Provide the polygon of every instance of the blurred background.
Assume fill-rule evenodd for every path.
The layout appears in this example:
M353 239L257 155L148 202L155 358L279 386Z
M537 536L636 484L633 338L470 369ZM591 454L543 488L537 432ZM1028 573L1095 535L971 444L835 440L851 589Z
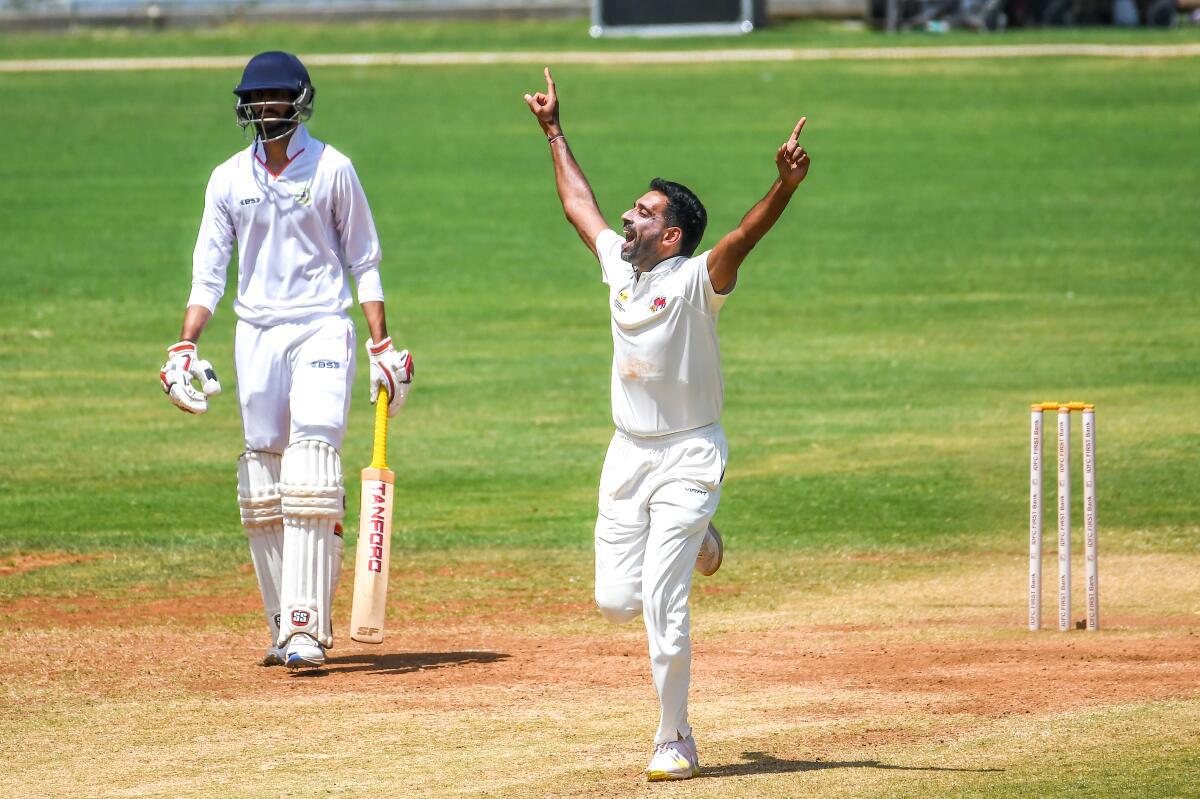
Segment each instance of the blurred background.
M1200 24L1200 0L655 0L651 2L623 0L0 0L0 30L29 30L103 25L145 27L202 26L238 21L327 21L429 19L591 19L591 35L678 35L708 32L727 33L732 25L747 32L775 21L798 19L834 19L859 21L883 31L920 30L936 33L958 28L997 32L1013 27L1072 26L1170 27L1182 24Z

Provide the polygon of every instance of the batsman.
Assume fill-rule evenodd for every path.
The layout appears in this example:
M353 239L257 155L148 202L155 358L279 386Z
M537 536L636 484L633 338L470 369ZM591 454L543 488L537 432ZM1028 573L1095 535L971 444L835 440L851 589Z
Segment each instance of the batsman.
M723 543L711 521L718 507L727 458L727 443L721 424L723 386L716 326L719 313L733 291L744 259L777 221L809 169L810 157L797 141L806 120L801 118L774 158L777 175L765 196L711 249L695 255L707 225L706 209L694 193L681 184L657 178L621 217L621 233L609 229L586 178L572 154L561 124L555 82L545 69L546 91L524 96L550 147L557 190L565 215L586 246L599 260L601 280L607 285L614 351L611 375L611 401L615 430L601 473L595 539L595 600L605 619L621 623L641 615L647 631L652 674L660 705L660 718L647 774L650 781L693 778L700 773L698 754L687 711L691 659L689 597L693 569L710 576L722 564Z
M408 350L397 350L388 336L380 272L381 248L367 199L349 158L311 135L304 124L314 111L315 87L298 57L277 50L252 57L234 91L236 121L253 141L211 172L192 264L192 285L178 342L170 347L160 377L163 391L180 410L200 415L220 387L210 363L198 358L197 343L225 290L227 267L237 245L235 364L245 447L237 466L238 499L271 639L262 664L293 668L320 667L333 643L331 608L342 563L345 498L340 451L345 435L356 363L355 327L347 312L353 304L350 284L353 280L371 338L366 342L371 374L370 401L388 401L388 415L395 415L404 404L414 371Z

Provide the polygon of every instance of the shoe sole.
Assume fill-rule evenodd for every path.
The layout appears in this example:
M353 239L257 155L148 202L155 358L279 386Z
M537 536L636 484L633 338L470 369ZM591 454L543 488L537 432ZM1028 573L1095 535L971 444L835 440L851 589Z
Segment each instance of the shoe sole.
M700 776L700 770L698 767L693 769L690 773L682 774L664 771L651 771L647 772L647 780L650 782L665 781L673 781L684 780Z
M324 660L316 661L307 659L297 656L288 659L285 665L288 670L296 670L308 668L320 668L324 666Z
M719 570L723 562L724 547L723 546L723 540L716 527L710 523L708 528L712 533L718 544L718 557L716 565L709 571L702 571L697 569L698 573L706 577L711 576Z

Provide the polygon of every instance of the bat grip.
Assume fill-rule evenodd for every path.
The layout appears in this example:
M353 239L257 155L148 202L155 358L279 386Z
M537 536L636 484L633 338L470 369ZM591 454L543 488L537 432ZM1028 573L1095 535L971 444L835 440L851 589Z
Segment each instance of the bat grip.
M376 469L387 469L386 461L388 418L388 402L389 398L386 389L380 388L375 407L375 420L371 468Z

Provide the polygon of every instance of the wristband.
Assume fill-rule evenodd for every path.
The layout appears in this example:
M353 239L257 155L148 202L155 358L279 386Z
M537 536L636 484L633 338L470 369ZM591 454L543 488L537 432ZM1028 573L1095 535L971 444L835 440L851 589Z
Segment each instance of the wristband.
M552 144L555 140L560 139L565 139L565 134L560 133L552 137L547 138L548 143Z
M389 335L379 342L367 341L367 346L368 352L371 357L376 357L393 348L392 338Z

